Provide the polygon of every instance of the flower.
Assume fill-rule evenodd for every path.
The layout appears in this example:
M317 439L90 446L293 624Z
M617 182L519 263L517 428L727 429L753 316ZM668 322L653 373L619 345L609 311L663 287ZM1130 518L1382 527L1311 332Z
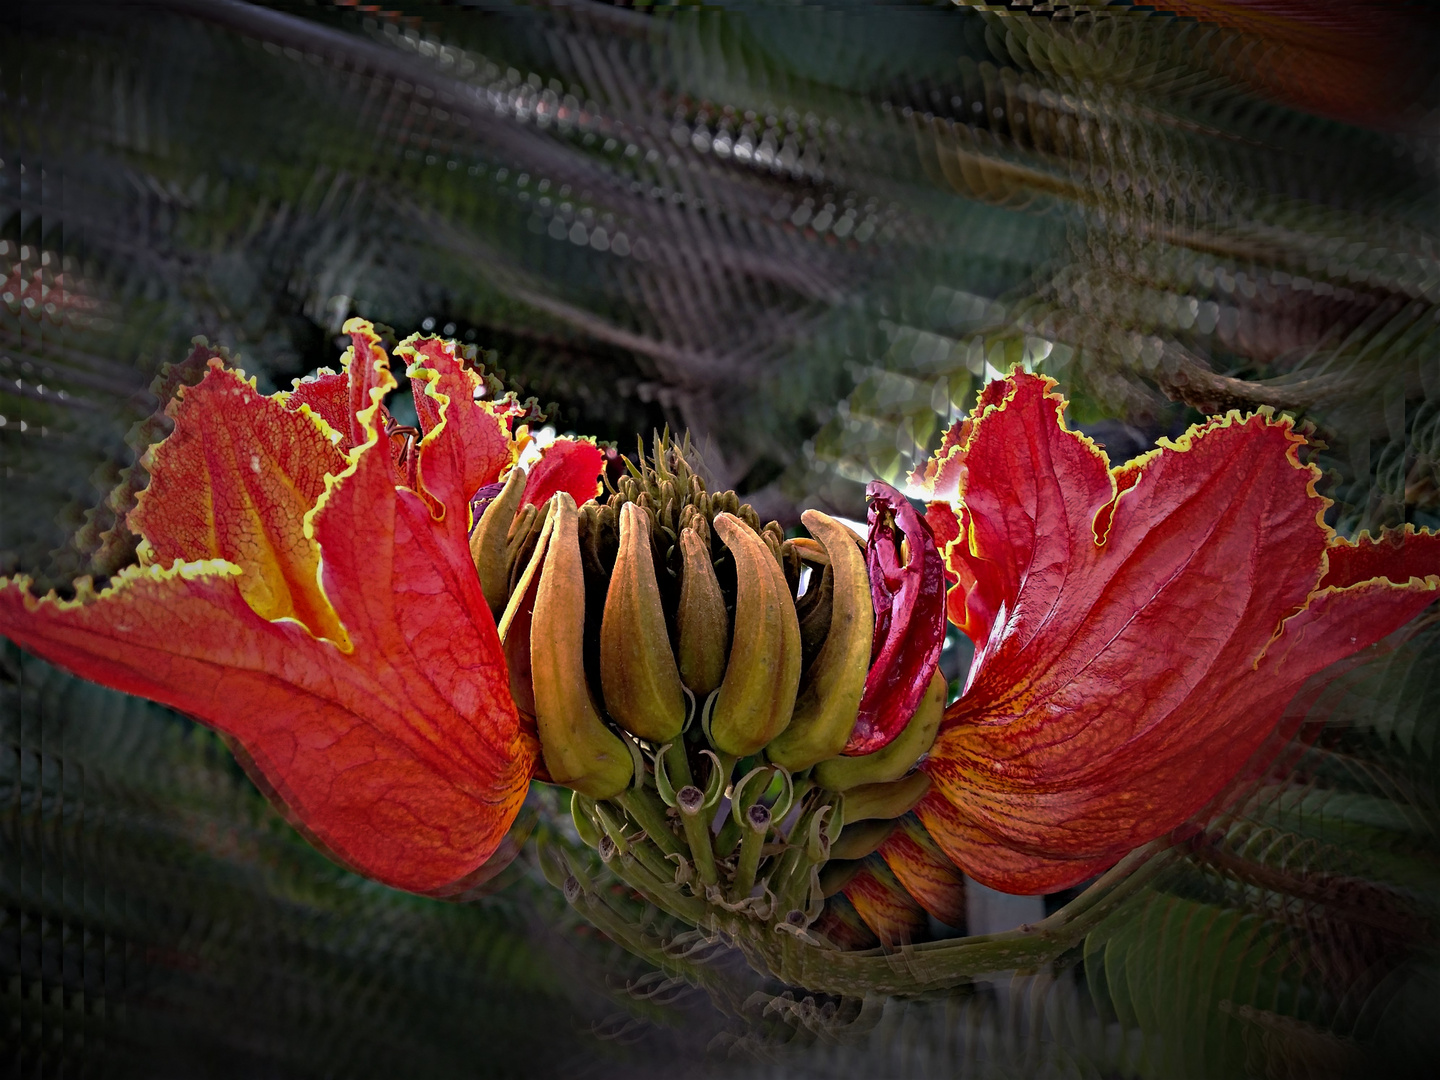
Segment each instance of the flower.
M100 592L82 578L74 600L34 597L24 576L0 581L0 631L25 648L86 678L175 707L228 736L240 757L314 841L351 868L390 885L421 892L441 891L477 873L501 844L525 796L538 751L509 697L506 661L469 552L470 497L511 470L519 450L508 429L520 412L510 400L483 401L481 380L458 359L452 343L412 337L396 351L407 359L420 430L398 428L381 401L395 385L385 353L369 323L351 319L345 368L268 397L219 360L170 407L175 432L151 451L151 479L128 523L142 537L140 565L124 569ZM591 443L557 439L542 460L547 478L536 500L562 486L583 500L596 494L600 451Z
M1179 440L1116 468L1089 439L1064 427L1053 381L1018 372L985 388L974 416L953 428L923 476L934 497L927 516L957 583L948 596L949 615L977 645L962 697L949 708L926 765L935 784L916 812L950 858L981 883L1013 893L1050 892L1078 883L1139 846L1176 828L1218 798L1281 725L1287 706L1306 679L1398 629L1440 595L1440 535L1406 529L1350 543L1324 525L1317 469L1298 457L1304 440L1285 417L1233 414L1197 425Z

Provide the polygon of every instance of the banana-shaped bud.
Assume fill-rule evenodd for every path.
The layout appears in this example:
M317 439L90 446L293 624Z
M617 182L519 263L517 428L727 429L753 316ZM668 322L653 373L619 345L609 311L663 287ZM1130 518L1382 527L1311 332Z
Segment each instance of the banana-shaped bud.
M517 563L507 575L508 603L496 622L507 665L511 696L520 712L532 725L535 712L530 650L531 625L539 578L553 527L553 502L546 514L523 566ZM535 506L527 506L528 529L535 519Z
M578 510L572 497L563 491L554 497L551 533L535 599L531 625L530 652L538 735L546 768L553 782L574 789L598 801L615 797L626 788L633 774L633 760L627 745L604 724L591 701L584 665L585 586L578 540Z
M686 527L681 530L682 576L677 618L678 641L677 645L679 673L682 681L700 700L719 687L724 677L729 645L730 627L722 593L715 575L708 543L695 528Z
M796 603L801 636L803 667L807 668L813 664L823 646L829 630L833 602L834 582L833 570L827 561L821 568L812 568L807 590Z
M933 780L926 772L915 772L898 781L868 784L851 789L844 794L843 815L845 824L874 819L889 820L903 816L915 807L928 791Z
M822 895L826 898L833 896L850 884L864 866L862 860L846 860L832 859L819 871L819 882Z
M649 514L633 502L621 509L619 525L619 550L609 583L600 635L600 675L606 710L623 728L644 739L663 744L678 737L685 719L686 705L679 671L671 649L651 549Z
M486 601L496 618L503 611L508 595L508 570L507 537L522 498L526 481L526 471L518 466L512 469L500 494L493 499L483 512L470 538L470 548Z
M874 619L869 578L863 553L856 547L843 525L823 513L807 509L801 520L829 555L833 581L830 623L826 640L807 673L788 727L767 746L766 758L794 773L840 754L853 729L868 670L874 629Z
M837 840L831 847L830 856L832 860L859 860L872 853L886 841L897 826L895 820L866 820L844 828Z
M527 568L537 543L548 510L531 504L523 506L516 515L509 529L506 542L507 584L510 595L514 595L518 578Z
M733 639L726 670L712 713L709 734L717 751L740 758L754 754L782 732L790 721L799 681L801 654L798 621L794 604L779 565L756 531L727 511L716 516L713 527L735 558L737 589Z
M759 535L770 551L778 566L784 571L784 558L783 554L784 534L783 529L774 521L765 524L763 528L759 530Z
M948 685L942 673L937 670L928 686L915 713L900 734L883 749L867 755L831 758L818 764L813 776L819 786L832 790L845 791L864 785L895 781L904 776L933 745L944 711Z

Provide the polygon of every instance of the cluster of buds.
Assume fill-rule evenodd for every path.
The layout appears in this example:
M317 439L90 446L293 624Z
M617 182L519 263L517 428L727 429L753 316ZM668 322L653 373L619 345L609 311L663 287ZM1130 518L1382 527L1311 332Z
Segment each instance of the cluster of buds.
M913 770L936 739L948 687L936 664L944 637L944 578L930 530L898 492L884 484L871 485L869 542L841 521L812 509L802 516L810 537L789 538L730 491L712 494L677 446L660 439L602 499L579 505L563 491L542 507L520 505L526 477L516 468L504 486L481 496L471 550L501 635L516 707L533 723L543 756L543 779L571 788L576 831L616 872L646 893L682 890L706 905L803 934L821 914L828 884L820 873L834 851L868 855L931 786L928 775Z

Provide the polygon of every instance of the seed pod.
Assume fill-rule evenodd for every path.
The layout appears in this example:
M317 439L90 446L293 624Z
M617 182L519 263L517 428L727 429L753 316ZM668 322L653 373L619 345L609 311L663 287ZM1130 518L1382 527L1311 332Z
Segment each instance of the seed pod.
M832 612L826 641L806 674L789 726L767 747L767 759L795 773L839 754L843 749L853 728L867 673L874 630L869 578L863 554L856 548L840 523L818 511L808 510L801 516L806 528L826 547L833 576Z
M623 728L644 739L663 744L679 735L686 711L681 679L669 641L651 549L649 515L636 504L629 504L621 511L619 549L606 596L600 640L600 668L602 688L607 711Z
M715 518L715 529L736 560L737 588L733 640L725 673L712 714L710 734L717 750L738 758L755 753L782 732L791 719L799 680L801 655L798 622L793 602L779 567L760 537L735 516L724 512Z
M563 491L554 497L554 524L538 585L532 619L530 649L538 734L546 767L553 781L598 800L613 798L625 789L633 774L633 760L626 744L603 723L591 700L584 667L585 588L577 530L578 511L572 497Z
M470 537L470 548L487 604L496 618L503 611L508 595L508 579L507 538L522 497L526 480L526 471L518 466L512 469L500 494L487 506Z
M831 790L844 791L863 785L894 781L904 776L933 745L944 711L948 685L942 673L937 671L927 687L926 692L910 721L893 741L880 750L868 755L832 758L818 764L813 775L818 785Z
M506 534L507 544L514 544L522 541L529 532L533 523L538 516L542 516L542 508L531 504L522 508L511 522Z
M784 560L782 552L784 540L783 530L779 527L778 523L769 522L759 532L760 537L770 551L777 564L784 573Z
M685 527L679 536L683 562L680 596L676 617L678 631L677 656L680 676L685 685L701 700L719 687L724 677L729 645L730 627L723 597L715 575L708 544L697 528Z

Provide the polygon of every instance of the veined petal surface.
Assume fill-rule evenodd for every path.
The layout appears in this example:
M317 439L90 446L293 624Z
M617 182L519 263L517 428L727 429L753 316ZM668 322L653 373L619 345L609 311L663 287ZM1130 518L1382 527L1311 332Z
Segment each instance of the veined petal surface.
M1061 423L1062 402L1047 380L1018 373L985 389L978 408L925 474L935 490L956 502L957 534L945 551L957 584L948 609L977 644L965 692L950 709L925 767L937 784L918 814L949 856L985 885L1020 892L1050 891L1078 882L1132 849L1178 826L1216 796L1271 734L1296 690L1310 675L1391 633L1434 599L1440 584L1440 546L1425 533L1354 546L1336 540L1321 519L1326 502L1313 491L1317 473L1298 459L1302 439L1287 420L1234 414L1199 426L1173 444L1112 471L1102 451Z
M496 422L464 394L448 395L458 377L439 360L421 376L441 418L421 443L419 465L427 494L396 487L389 446L378 426L380 399L394 385L382 350L365 348L352 399L365 402L352 429L363 436L338 472L323 476L324 492L304 516L301 536L312 548L286 568L317 560L317 596L328 603L343 641L315 635L309 623L291 614L274 620L251 606L245 582L270 564L239 549L235 556L129 568L98 595L83 580L76 601L31 597L25 578L0 582L0 630L19 644L87 678L170 705L230 735L305 828L342 861L387 884L424 893L441 890L475 872L499 847L525 796L537 746L520 728L496 631L468 554L469 491L499 451L488 433ZM182 485L148 505L156 551L169 544L185 559L228 542L226 528L186 532L180 525L195 518ZM206 472L212 493L191 496L264 518L266 502L249 496L241 467ZM246 401L256 428L313 420L259 395ZM176 432L199 430L186 413L213 404L204 392L180 403ZM281 500L282 512L264 527L293 541L293 506ZM172 461L192 465L206 455L176 449ZM235 385L214 372L216 393ZM163 492L165 452L155 453ZM370 328L359 324L347 328L363 338Z

